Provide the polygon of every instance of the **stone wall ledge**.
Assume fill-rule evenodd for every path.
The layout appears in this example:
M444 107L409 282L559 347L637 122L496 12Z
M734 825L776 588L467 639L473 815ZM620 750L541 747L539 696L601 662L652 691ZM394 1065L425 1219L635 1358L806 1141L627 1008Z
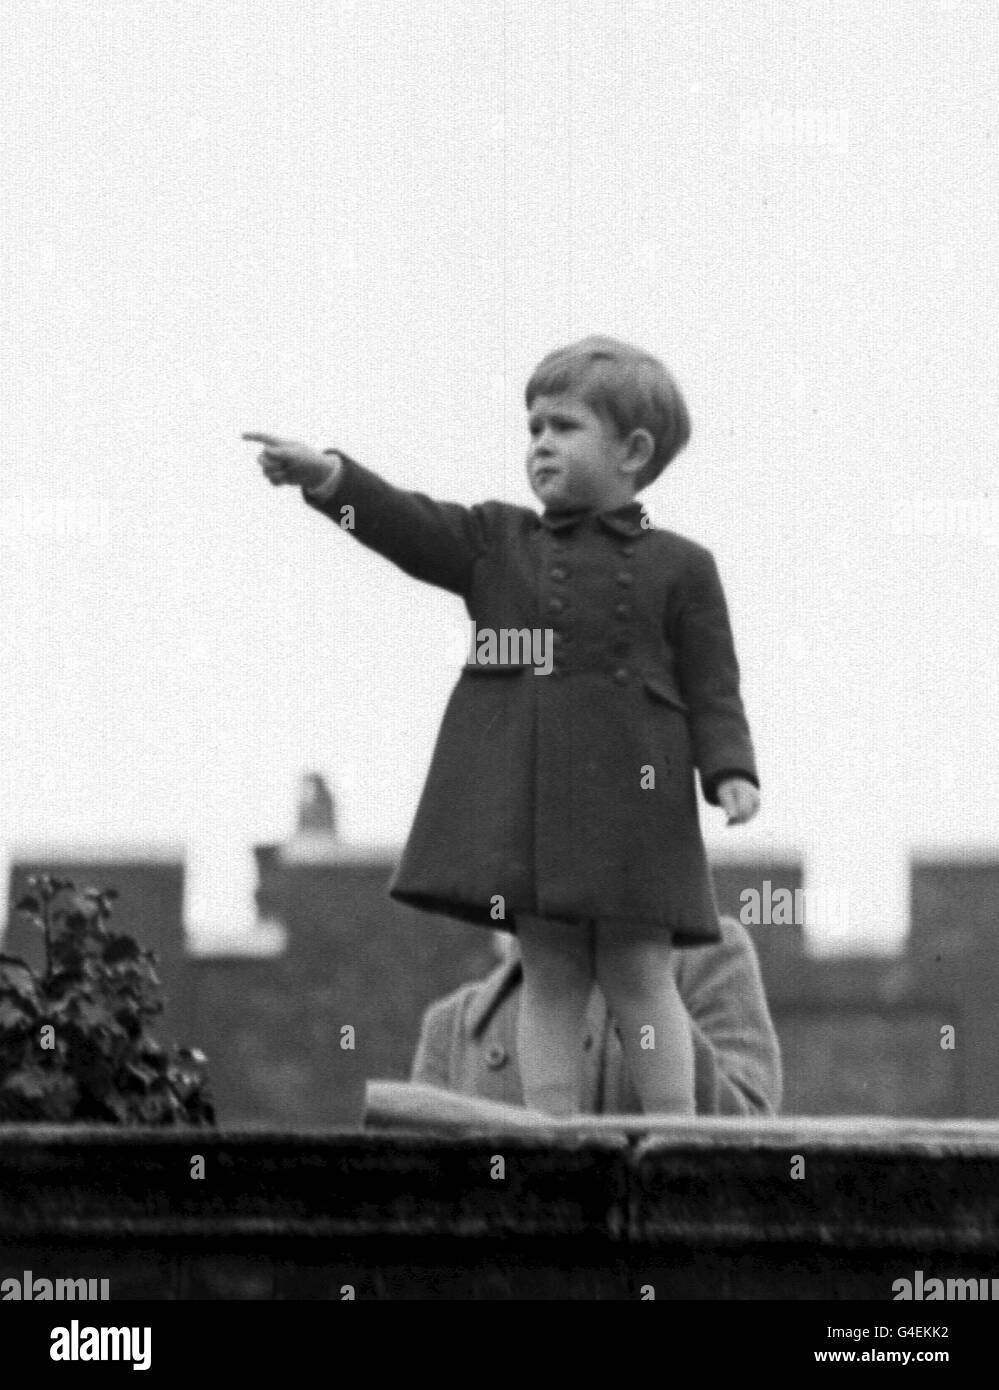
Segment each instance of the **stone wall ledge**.
M466 1132L121 1130L111 1127L0 1126L0 1279L107 1277L113 1299L340 1299L348 1286L361 1299L633 1299L650 1283L659 1299L890 1298L893 1279L922 1270L940 1277L999 1278L999 1122L784 1118L766 1121L613 1119L578 1132ZM191 1178L193 1158L204 1158L205 1179ZM790 1176L795 1155L804 1160L804 1177ZM497 1156L504 1160L505 1177L490 1176Z
M468 1132L456 1135L345 1130L294 1132L117 1129L110 1127L0 1126L0 1239L183 1239L188 1242L295 1240L310 1242L365 1236L420 1237L545 1236L627 1243L809 1242L843 1248L910 1248L999 1252L999 1123L848 1119L706 1120L645 1122L636 1116L629 1134L602 1124L597 1132L525 1134ZM489 1175L496 1156L506 1164L502 1180ZM203 1157L205 1178L192 1178L192 1162ZM791 1177L797 1155L805 1164L802 1178Z

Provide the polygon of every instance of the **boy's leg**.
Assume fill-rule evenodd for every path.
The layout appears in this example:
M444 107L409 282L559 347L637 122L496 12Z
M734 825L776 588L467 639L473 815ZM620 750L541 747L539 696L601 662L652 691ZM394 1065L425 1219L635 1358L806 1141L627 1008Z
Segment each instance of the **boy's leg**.
M523 981L517 1029L518 1057L526 1107L554 1116L578 1114L581 1106L583 1033L587 1006L593 982L591 927L518 915L516 924L523 965Z
M679 994L671 964L673 948L669 939L655 938L622 922L598 922L595 927L595 975L620 1031L626 1061L645 1113L695 1114L694 1052L690 1018Z

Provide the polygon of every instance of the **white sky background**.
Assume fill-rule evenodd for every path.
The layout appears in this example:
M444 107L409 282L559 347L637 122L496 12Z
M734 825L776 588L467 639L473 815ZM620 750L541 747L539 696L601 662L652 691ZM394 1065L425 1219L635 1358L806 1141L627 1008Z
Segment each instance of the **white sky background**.
M800 851L814 886L849 895L852 921L835 945L890 948L906 929L906 863L912 850L992 851L999 810L994 673L999 665L997 601L996 21L991 5L946 0L741 3L468 0L183 0L40 1L3 10L4 359L0 717L1 854L24 842L187 844L192 856L191 923L219 932L250 914L251 844L289 833L300 772L322 770L338 796L343 834L356 843L400 844L407 833L467 632L460 602L398 573L262 476L240 432L257 428L346 449L396 482L448 499L532 502L523 474L523 381L540 355L585 332L608 332L652 348L675 370L695 419L692 445L646 496L656 520L713 548L729 597L764 787L763 813L752 827L727 831L704 809L713 852ZM771 108L800 121L790 132L757 123ZM959 510L935 526L927 509L950 497Z

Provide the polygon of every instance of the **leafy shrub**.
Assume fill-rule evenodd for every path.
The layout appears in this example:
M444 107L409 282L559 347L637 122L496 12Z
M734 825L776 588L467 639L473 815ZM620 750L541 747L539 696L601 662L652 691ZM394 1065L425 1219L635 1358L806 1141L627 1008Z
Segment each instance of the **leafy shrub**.
M195 1050L162 1047L148 1031L148 1021L163 1010L155 955L107 926L116 889L78 891L72 881L44 875L27 880L30 891L16 908L35 923L45 936L45 968L40 976L22 959L0 953L0 1122L40 1121L164 1125L214 1125L214 1112L203 1070L205 1057Z

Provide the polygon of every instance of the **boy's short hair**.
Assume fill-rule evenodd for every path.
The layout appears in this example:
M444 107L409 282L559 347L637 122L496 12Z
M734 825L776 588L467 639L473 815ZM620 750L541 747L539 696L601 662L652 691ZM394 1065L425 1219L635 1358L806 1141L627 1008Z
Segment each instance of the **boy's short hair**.
M661 362L649 353L610 337L591 336L548 354L533 371L524 392L528 410L538 395L576 394L596 413L610 420L623 437L638 428L648 430L655 440L655 450L648 463L635 478L638 490L651 484L689 441L691 426L686 404L673 378Z

